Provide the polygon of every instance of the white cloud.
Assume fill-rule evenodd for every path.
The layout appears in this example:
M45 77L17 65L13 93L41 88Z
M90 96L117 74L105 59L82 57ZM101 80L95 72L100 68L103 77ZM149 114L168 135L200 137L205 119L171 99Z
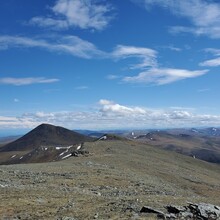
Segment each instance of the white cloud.
M132 116L134 114L144 114L147 112L143 109L138 107L128 107L120 105L111 101L105 100L100 100L99 104L103 106L102 107L100 110L101 111L103 115L122 115L120 116L130 115Z
M13 47L17 48L22 47L33 48L35 47L45 49L49 51L61 53L66 53L77 57L86 58L88 59L94 57L104 57L105 53L97 49L95 45L87 41L83 40L76 36L65 36L49 37L49 39L46 38L42 39L34 39L26 37L12 36L0 36L0 45L4 45L8 47L8 48Z
M127 76L122 78L122 81L128 83L141 83L159 85L167 84L184 79L197 77L205 74L210 70L195 70L193 71L185 69L163 68L159 67L157 60L157 51L149 48L129 46L122 45L118 45L112 53L113 58L121 59L136 58L138 59L137 64L132 64L131 69L137 69L141 71L138 75L132 76ZM179 51L182 49L169 46L169 49ZM113 76L109 76L109 79L114 79L117 77Z
M64 29L68 29L69 26L67 21L65 20L58 20L58 19L56 20L52 18L39 17L35 17L31 19L29 23L33 25L37 25L43 27L50 27L57 30Z
M217 56L217 58L210 59L202 62L198 65L203 66L215 67L220 66L220 49L212 48L207 48L206 47L205 52L210 53L211 53L215 56Z
M32 48L34 47L46 49L46 50L61 53L66 53L75 56L87 59L96 58L114 59L118 60L125 59L132 59L134 63L129 66L130 70L138 69L143 71L136 76L128 77L124 77L123 80L125 82L140 82L151 83L159 85L170 83L179 80L187 78L191 78L199 76L204 74L208 72L208 70L199 70L193 71L181 69L158 68L159 65L157 61L157 51L149 48L121 45L119 45L110 53L105 52L97 49L95 45L87 41L82 40L76 36L70 36L60 37L59 41L53 37L41 39L33 39L25 37L0 36L0 45L3 44L7 46L8 48L13 47L25 47ZM112 79L121 78L114 75L107 78ZM176 51L178 48L175 48Z
M20 86L34 84L35 84L52 83L57 82L60 80L58 79L49 79L42 77L36 77L18 78L6 77L8 78L0 78L0 84L7 84L9 85ZM17 100L16 98L15 100Z
M130 68L143 68L157 66L157 61L156 59L157 55L157 51L153 50L154 49L139 47L122 45L118 45L114 50L112 53L112 57L118 59L133 58L137 58L141 61L137 64L131 66L133 67Z
M212 48L206 48L204 51L208 53L211 53L216 56L220 56L220 49Z
M204 66L215 67L220 66L220 57L216 58L204 61L205 62L200 63L200 66Z
M175 15L184 17L188 19L193 25L190 27L179 26L171 28L171 31L176 33L181 32L190 32L197 35L205 35L212 38L220 38L220 3L202 0L186 0L182 1L172 0L131 0L134 2L141 2L148 9L153 5L157 5L169 10Z
M112 10L112 6L109 4L103 4L103 2L98 3L98 1L92 0L57 0L54 6L51 8L52 16L42 17L41 16L35 17L30 20L30 24L38 25L44 27L50 27L56 29L68 29L72 27L77 27L83 29L91 29L102 30L107 27L109 23L112 18L109 14Z
M170 50L178 52L182 51L182 49L174 46L172 45L168 45L170 46L165 46L162 48L166 48Z
M140 73L136 76L128 76L123 78L124 83L125 82L132 83L148 83L152 84L161 85L167 84L184 79L197 77L205 74L209 71L207 70L197 70L193 71L182 69L161 68L160 68L153 68L146 71L144 71Z
M123 128L162 128L175 127L198 126L220 126L220 115L214 115L196 114L195 109L183 108L157 109L148 108L136 106L129 106L123 105L104 99L99 101L98 109L88 112L81 111L75 112L64 111L60 112L45 112L27 113L17 117L4 116L0 116L0 125L1 129L26 128L33 128L42 123L49 123L66 127L72 129L100 129Z

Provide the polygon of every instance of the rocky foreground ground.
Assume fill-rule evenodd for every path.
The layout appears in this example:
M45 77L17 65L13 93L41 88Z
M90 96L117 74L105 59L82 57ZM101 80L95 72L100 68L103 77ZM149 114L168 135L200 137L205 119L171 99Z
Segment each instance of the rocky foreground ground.
M90 152L88 156L71 157L66 160L56 162L37 164L27 164L0 166L0 219L20 219L24 220L39 219L75 220L88 219L158 219L158 213L141 212L143 207L150 207L164 213L168 214L166 206L172 205L185 207L188 201L194 204L207 203L211 203L217 207L220 206L220 166L211 164L192 158L169 152L156 149L152 147L131 142L132 141L99 141L101 142L86 143L85 148Z

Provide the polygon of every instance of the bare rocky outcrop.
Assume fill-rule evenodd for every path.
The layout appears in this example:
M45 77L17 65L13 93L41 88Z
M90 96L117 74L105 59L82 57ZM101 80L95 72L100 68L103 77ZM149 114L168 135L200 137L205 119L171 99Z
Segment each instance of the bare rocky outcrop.
M169 205L165 207L168 213L164 213L153 208L146 206L142 207L142 208L139 213L151 213L156 214L158 219L174 219L203 220L220 220L220 207L212 204L202 203L196 204L192 203L188 203L188 205L187 206L183 206Z

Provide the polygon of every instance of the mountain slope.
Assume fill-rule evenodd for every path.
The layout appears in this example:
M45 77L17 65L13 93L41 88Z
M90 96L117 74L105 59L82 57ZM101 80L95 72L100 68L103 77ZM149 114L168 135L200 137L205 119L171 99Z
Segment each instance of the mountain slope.
M31 131L22 137L18 139L13 142L7 144L0 148L0 164L9 164L32 163L51 162L65 159L72 156L78 156L88 154L83 147L83 143L86 142L94 141L95 139L64 128L47 124L42 124Z
M0 219L86 219L156 219L140 213L142 206L150 206L165 212L164 206L171 204L176 205L185 205L189 202L198 203L204 202L219 206L220 204L220 166L172 152L163 150L144 144L131 141L119 140L87 142L83 146L91 153L86 157L71 157L66 160L62 160L55 163L35 164L19 164L7 166L0 166L1 179L0 182Z
M210 162L216 163L220 163L220 137L212 135L204 135L204 133L194 133L189 130L179 129L174 130L153 131L143 134L135 136L130 135L130 139L143 143L158 147L164 149L177 152L183 154L197 158L203 160Z
M7 144L1 148L0 147L0 152L13 151L17 151L32 150L41 146L63 146L79 144L83 142L90 141L94 140L93 139L84 135L78 133L67 129L62 127L50 125L51 124L42 124L37 127L22 137L15 141L11 143Z

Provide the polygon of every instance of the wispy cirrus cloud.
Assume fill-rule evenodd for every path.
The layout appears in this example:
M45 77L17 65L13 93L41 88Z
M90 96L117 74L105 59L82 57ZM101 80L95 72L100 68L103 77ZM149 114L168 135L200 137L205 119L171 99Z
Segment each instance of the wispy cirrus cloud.
M207 48L206 47L205 52L213 54L214 56L218 56L217 57L212 59L206 60L200 63L199 65L201 66L216 67L220 66L220 49L212 48Z
M165 68L161 68L159 64L157 59L158 53L156 50L149 48L132 46L124 45L119 45L114 48L112 52L107 52L100 50L93 44L87 41L83 40L76 36L62 36L59 40L55 37L36 38L32 38L15 36L0 36L0 45L6 45L8 49L13 48L37 48L44 49L51 52L63 53L82 58L87 59L97 58L104 59L114 59L118 61L126 59L130 59L131 63L128 67L130 71L134 70L138 70L141 72L135 76L120 77L112 76L108 76L108 79L122 78L122 82L144 83L148 83L156 85L161 85L171 83L183 79L197 77L202 75L208 72L208 70L195 70L193 71L185 69Z
M200 66L204 66L215 67L220 66L220 57L216 58L208 60L205 61L200 63Z
M175 15L187 18L191 22L192 26L175 26L170 29L172 33L187 32L192 33L196 35L205 35L212 38L220 38L220 3L210 1L200 0L186 0L182 1L170 0L132 0L133 2L137 2L142 4L148 9L155 5L162 7L166 10L168 10Z
M209 70L198 70L192 71L184 69L163 68L162 68L153 68L139 73L138 75L134 76L128 76L123 78L124 83L125 82L132 83L140 83L151 84L162 85L172 83L176 81L177 81L189 78L194 78L205 74L208 73Z
M109 4L92 0L57 0L54 6L50 8L50 13L47 17L40 16L32 18L29 23L33 25L37 25L43 27L48 27L59 30L75 27L83 29L89 29L102 30L107 27L109 23L113 17L110 13L114 8Z
M93 57L104 57L105 53L104 52L97 49L95 45L76 36L64 36L54 37L50 36L46 38L33 38L17 36L0 36L0 46L3 45L7 47L7 49L12 48L40 48L45 49L52 52L63 53L65 53L78 57L89 59Z
M215 115L199 114L195 113L195 109L183 108L157 109L135 106L122 105L113 101L103 99L98 102L97 108L90 111L77 111L73 112L69 111L53 112L45 112L41 111L33 113L25 113L16 117L12 117L0 116L0 126L2 129L23 128L33 128L42 123L49 123L66 127L73 129L102 129L125 128L159 128L195 126L220 126L220 115Z
M167 46L163 46L162 48L171 50L172 51L180 52L183 50L181 48L173 46L174 45L169 45Z
M0 84L4 84L18 86L28 85L35 84L42 84L58 82L59 80L60 79L53 78L49 79L44 77L34 77L20 78L7 77L3 78L0 78Z
M157 61L156 59L157 55L157 51L154 50L149 48L139 47L123 45L119 45L113 50L112 55L112 57L118 59L135 58L139 60L139 63L137 64L131 65L130 69L131 68L133 69L140 68L144 68L148 67L157 66Z
M155 50L148 48L138 47L132 46L118 45L112 53L112 56L118 59L126 59L131 58L135 59L136 64L132 64L130 67L131 70L134 69L141 71L137 75L131 76L122 77L122 81L126 83L141 83L157 85L162 85L185 79L198 77L207 73L210 71L206 69L204 70L192 70L182 69L170 68L160 67L160 66L157 60L158 52ZM108 79L113 79L116 77L111 77ZM179 49L178 47L174 49Z

